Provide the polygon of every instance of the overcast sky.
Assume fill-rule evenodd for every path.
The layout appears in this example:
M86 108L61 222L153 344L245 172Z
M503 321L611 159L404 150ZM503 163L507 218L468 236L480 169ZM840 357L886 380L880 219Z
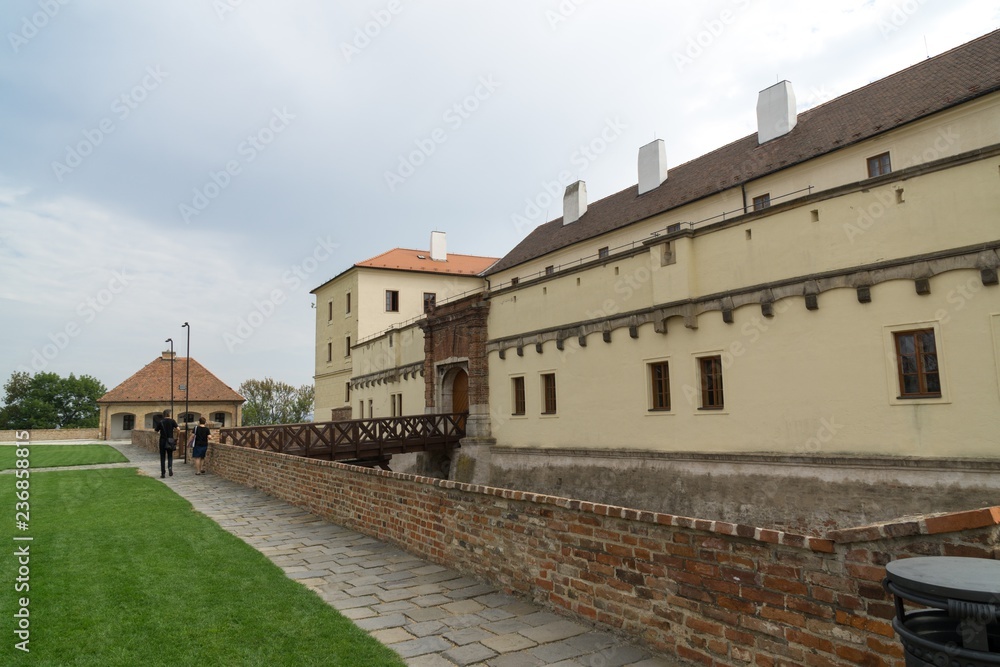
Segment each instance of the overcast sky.
M635 184L638 146L663 138L671 166L679 164L755 131L756 92L786 78L793 83L800 112L1000 27L1000 0L888 0L659 2L632 0L459 0L323 2L316 0L5 0L0 7L0 353L0 382L17 369L93 375L112 388L161 353L171 336L180 355L186 351L184 321L191 322L191 354L234 389L245 379L269 376L296 385L312 383L314 351L313 289L354 263L395 247L427 249L431 230L445 231L450 252L502 257L536 225L561 215L562 180L586 180L591 202Z

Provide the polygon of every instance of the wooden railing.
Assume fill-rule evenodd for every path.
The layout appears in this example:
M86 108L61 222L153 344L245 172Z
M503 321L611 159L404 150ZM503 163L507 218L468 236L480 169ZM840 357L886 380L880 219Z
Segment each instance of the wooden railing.
M395 454L425 451L456 443L465 435L467 413L417 415L401 417L280 425L224 428L220 429L220 441L227 444L307 457L381 465Z

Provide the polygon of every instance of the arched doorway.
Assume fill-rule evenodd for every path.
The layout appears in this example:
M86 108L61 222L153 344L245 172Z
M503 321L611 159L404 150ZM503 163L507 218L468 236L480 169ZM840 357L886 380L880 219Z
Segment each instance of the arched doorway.
M464 413L468 411L469 407L468 387L469 381L468 374L463 370L459 370L455 375L452 384L452 406L451 411L455 413Z

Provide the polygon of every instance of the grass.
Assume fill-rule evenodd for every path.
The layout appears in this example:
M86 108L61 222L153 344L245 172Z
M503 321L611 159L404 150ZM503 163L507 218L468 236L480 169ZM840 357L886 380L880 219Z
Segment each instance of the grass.
M29 450L29 458L30 468L84 465L105 463L128 462L127 458L117 450L107 445L99 444L89 444L85 445L30 445ZM15 446L6 446L0 446L0 470L7 470L15 467Z
M351 623L304 586L287 578L275 564L203 515L166 486L129 468L31 473L30 479L30 530L31 542L10 542L0 555L0 613L7 637L0 646L0 663L67 666L202 665L278 666L283 665L403 666L401 659ZM21 595L30 597L30 656L14 649L12 617ZM13 550L23 544L30 544L30 593L14 593L18 564ZM0 508L7 508L12 533L15 510L14 475L0 476Z

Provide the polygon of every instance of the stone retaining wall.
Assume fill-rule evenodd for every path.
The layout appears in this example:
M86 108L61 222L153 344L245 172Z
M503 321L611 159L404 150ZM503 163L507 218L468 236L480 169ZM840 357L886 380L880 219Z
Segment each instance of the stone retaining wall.
M31 441L66 440L100 440L100 428L85 428L83 429L31 429L27 430ZM23 433L25 430L0 430L0 442L15 442L18 433Z
M207 458L212 472L287 501L338 524L393 543L433 561L475 575L555 609L616 630L663 653L697 664L716 666L756 665L761 667L857 665L903 667L902 649L890 625L895 608L880 585L887 561L913 555L951 555L1000 558L1000 507L916 518L833 532L819 538L744 525L636 510L536 494L362 468L215 443Z

